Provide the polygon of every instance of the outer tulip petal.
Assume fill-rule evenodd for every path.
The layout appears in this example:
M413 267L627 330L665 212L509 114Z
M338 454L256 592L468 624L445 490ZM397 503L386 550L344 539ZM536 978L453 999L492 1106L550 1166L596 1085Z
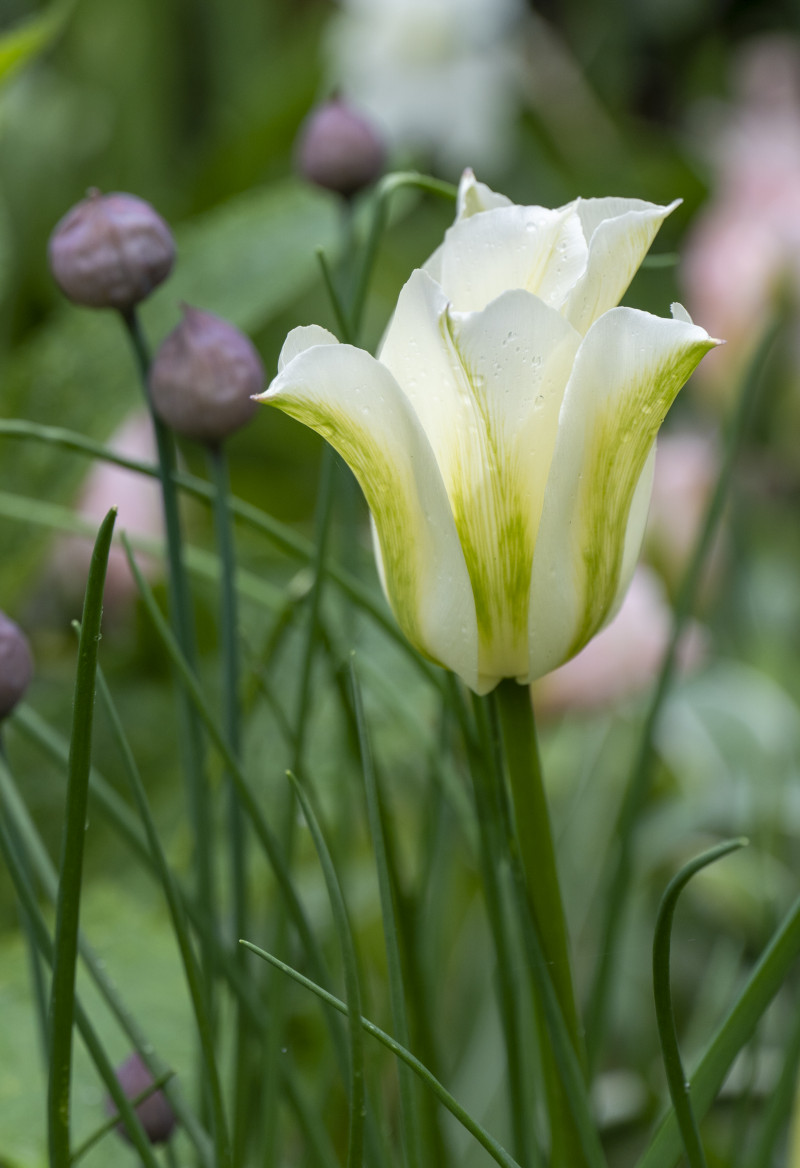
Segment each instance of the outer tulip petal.
M559 411L580 338L565 320L534 296L522 291L507 292L479 313L452 312L442 291L426 274L416 272L404 289L380 358L404 389L429 439L447 490L472 584L480 637L480 674L485 680L518 675L527 669L527 626L532 557L550 462L556 440Z
M345 459L360 483L376 525L381 552L387 596L406 636L424 655L458 673L474 690L478 688L478 632L470 581L442 479L428 441L410 405L391 373L367 353L348 345L322 343L301 351L290 361L259 400L273 404L321 434ZM297 349L304 339L301 335L292 342ZM304 331L306 338L324 333Z
M281 373L292 360L301 353L312 347L320 345L339 345L338 338L328 330L316 325L295 327L287 336L278 359L278 372Z
M507 197L492 190L485 184L478 181L471 169L467 168L463 173L458 188L456 220L464 219L481 212L502 207L513 206L512 201Z
M457 221L447 232L440 258L440 282L445 293L458 311L479 311L506 290L523 289L535 294L548 304L560 306L585 268L587 260L587 244L573 204L558 210L514 206L491 209Z
M585 334L591 325L606 311L618 304L651 245L656 234L664 220L679 203L680 199L666 207L632 199L605 198L578 201L577 210L589 247L587 267L564 302L563 313L579 332Z
M533 562L529 619L530 681L575 655L602 626L614 604L643 527L644 499L650 495L646 480L641 480L658 430L672 401L703 355L717 343L703 329L683 321L662 319L632 309L618 308L607 312L590 330L579 349L564 400Z

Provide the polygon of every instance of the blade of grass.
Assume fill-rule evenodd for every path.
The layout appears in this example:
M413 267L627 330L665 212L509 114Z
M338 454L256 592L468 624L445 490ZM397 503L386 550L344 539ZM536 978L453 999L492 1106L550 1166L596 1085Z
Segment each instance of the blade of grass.
M469 1114L418 1059L393 1038L363 1016L359 1020L360 1027L377 1040L408 1066L433 1093L458 1122L462 1125L502 1168L520 1168L516 1160L478 1123ZM278 969L313 993L329 1006L346 1016L349 1010L345 1003L282 961L247 941L241 941L243 946Z
M746 845L745 839L735 839L716 846L686 864L669 883L660 904L654 934L652 962L654 999L659 1037L668 1086L686 1157L690 1168L707 1168L705 1157L681 1059L671 993L670 959L672 923L680 894L695 874L722 857Z
M753 1034L763 1014L784 983L786 977L800 954L800 897L789 911L750 975L742 992L719 1027L691 1078L690 1095L695 1115L699 1122L712 1105L736 1057ZM671 1109L661 1122L650 1144L636 1164L636 1168L674 1168L681 1155L681 1140L674 1109Z
M360 1025L361 1011L361 995L354 941L341 885L318 820L307 793L294 775L289 772L289 777L311 834L326 884L342 956L346 993L349 1042L349 1129L347 1162L348 1168L360 1168L363 1162L364 1124L366 1109L366 1096L364 1074L363 1038Z
M73 715L55 929L55 946L50 1005L51 1044L48 1083L48 1143L51 1168L68 1168L70 1155L70 1124L73 1026L78 932L94 710L94 691L106 570L117 509L111 509L100 526L92 555L84 602L73 703Z
M71 1159L72 1164L76 1163L109 1133L114 1130L120 1121L120 1116L115 1114L99 1127L73 1151ZM173 1075L174 1071L168 1071L154 1080L152 1084L130 1099L130 1105L135 1109L158 1091L162 1089Z
M380 805L380 799L369 737L364 714L362 696L354 661L350 659L350 679L366 796L368 820L375 858L385 945L393 1027L401 1044L408 1049L409 1034L402 969L393 898ZM400 1132L404 1162L411 1168L420 1168L424 1161L420 1143L420 1134L413 1083L407 1067L399 1066L400 1107Z

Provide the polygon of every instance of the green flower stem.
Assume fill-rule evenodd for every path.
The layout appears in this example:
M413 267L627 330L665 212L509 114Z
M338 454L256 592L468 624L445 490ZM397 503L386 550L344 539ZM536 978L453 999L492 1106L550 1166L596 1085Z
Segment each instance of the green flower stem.
M469 764L472 778L478 824L483 892L497 960L496 969L498 1005L505 1039L509 1094L515 1154L523 1167L538 1160L535 1137L530 1125L531 1103L526 1099L525 1071L517 989L514 976L514 952L507 915L504 908L501 882L506 835L497 787L492 774L493 747L485 703L476 698L473 703L482 747L480 758L477 743L466 742Z
M168 585L170 618L179 644L191 668L195 668L197 657L191 596L184 564L177 486L175 479L175 452L173 439L168 429L152 408L149 390L150 354L135 309L121 315L132 346L144 394L152 419L158 454L158 469L165 523L168 565ZM212 921L216 921L216 900L212 866L214 853L210 799L205 775L203 742L199 721L183 685L179 684L179 708L182 752L193 833L194 851L193 858L197 898ZM203 963L206 973L205 983L211 999L213 983L213 952L203 949Z
M652 962L653 972L653 984L657 1023L667 1081L689 1168L706 1168L706 1161L691 1101L689 1087L682 1064L672 1002L670 971L671 934L674 915L680 893L694 875L710 864L746 844L745 839L735 839L714 847L684 866L668 885L660 905L654 935Z
M70 1121L73 1033L79 918L94 713L94 693L101 625L103 592L116 512L113 508L106 516L99 529L92 556L84 601L75 685L63 837L56 916L54 954L50 1004L50 1063L48 1083L48 1139L50 1168L68 1168L70 1159Z
M214 515L217 549L220 565L220 632L223 712L222 725L231 750L239 757L241 752L239 640L235 550L232 518L229 505L230 491L229 467L224 447L220 444L209 447L207 460L214 489ZM227 815L228 863L231 877L233 934L237 939L249 933L249 917L247 892L248 842L245 820L234 782L229 774L224 777ZM251 1063L251 1030L240 1003L234 1025L233 1085L232 1096L234 1101L233 1140L235 1162L243 1161L247 1127L252 1123L249 1111L249 1070ZM237 946L237 960L242 962L243 954Z
M511 842L524 874L528 905L542 946L544 957L574 1052L582 1062L583 1046L573 987L567 928L556 864L548 804L545 792L529 688L507 679L494 691L514 812L514 830ZM575 1168L584 1163L570 1108L549 1043L545 1039L540 1046L551 1121L552 1162L555 1168ZM546 1035L540 998L537 992L535 996L541 1035Z
M731 486L735 464L752 416L768 356L784 321L778 319L766 332L747 370L727 436L723 462L714 492L709 502L700 534L676 600L670 639L643 726L637 751L614 831L617 848L604 895L597 963L587 1009L587 1042L590 1068L599 1056L607 1022L611 980L632 880L635 826L648 793L655 759L654 734L675 673L678 646L695 603L705 565L720 523Z

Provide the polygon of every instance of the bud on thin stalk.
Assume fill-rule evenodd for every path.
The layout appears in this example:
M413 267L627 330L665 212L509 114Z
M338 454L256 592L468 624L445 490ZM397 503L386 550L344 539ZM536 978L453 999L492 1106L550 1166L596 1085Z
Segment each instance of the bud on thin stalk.
M261 360L251 341L231 324L210 313L184 305L184 319L165 340L154 359L150 372L149 387L153 408L161 419L183 436L215 446L250 421L257 409L252 397L263 390L264 372Z
M87 307L116 309L127 314L165 280L172 268L175 257L175 244L168 225L147 202L131 194L121 193L102 194L93 188L86 198L71 209L56 226L49 241L48 251L51 270L56 282L67 297L74 302Z
M349 199L376 181L383 172L386 160L385 146L376 129L370 122L340 99L336 98L314 109L300 128L297 151L297 168L302 177L315 184Z

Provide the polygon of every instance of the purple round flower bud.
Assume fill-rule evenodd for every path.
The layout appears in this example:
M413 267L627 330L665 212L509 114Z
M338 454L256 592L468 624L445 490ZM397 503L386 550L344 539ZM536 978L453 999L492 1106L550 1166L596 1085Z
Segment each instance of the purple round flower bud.
M27 639L19 627L0 611L0 721L10 713L23 696L33 676L33 660Z
M385 146L374 126L341 100L334 98L312 111L301 128L297 151L297 166L300 174L312 183L350 198L377 180L383 172L386 160Z
M251 397L264 389L264 369L260 358L250 339L229 323L213 314L183 305L184 319L164 341L152 364L149 381L152 404L157 414L179 434L215 446L252 419L258 407Z
M173 1109L163 1092L159 1089L151 1094L136 1107L136 1113L149 1140L153 1144L165 1143L170 1137L176 1125L176 1119ZM138 1053L134 1053L117 1069L116 1076L127 1098L133 1100L154 1084L154 1077ZM117 1115L117 1107L108 1095L105 1101L106 1112L111 1116ZM120 1122L116 1129L123 1138L129 1140L129 1136L124 1124Z
M146 201L126 193L103 194L92 189L85 199L72 208L57 225L50 238L48 250L51 271L59 287L71 301L89 307L129 310L149 295L170 273L175 259L175 245L169 226Z

